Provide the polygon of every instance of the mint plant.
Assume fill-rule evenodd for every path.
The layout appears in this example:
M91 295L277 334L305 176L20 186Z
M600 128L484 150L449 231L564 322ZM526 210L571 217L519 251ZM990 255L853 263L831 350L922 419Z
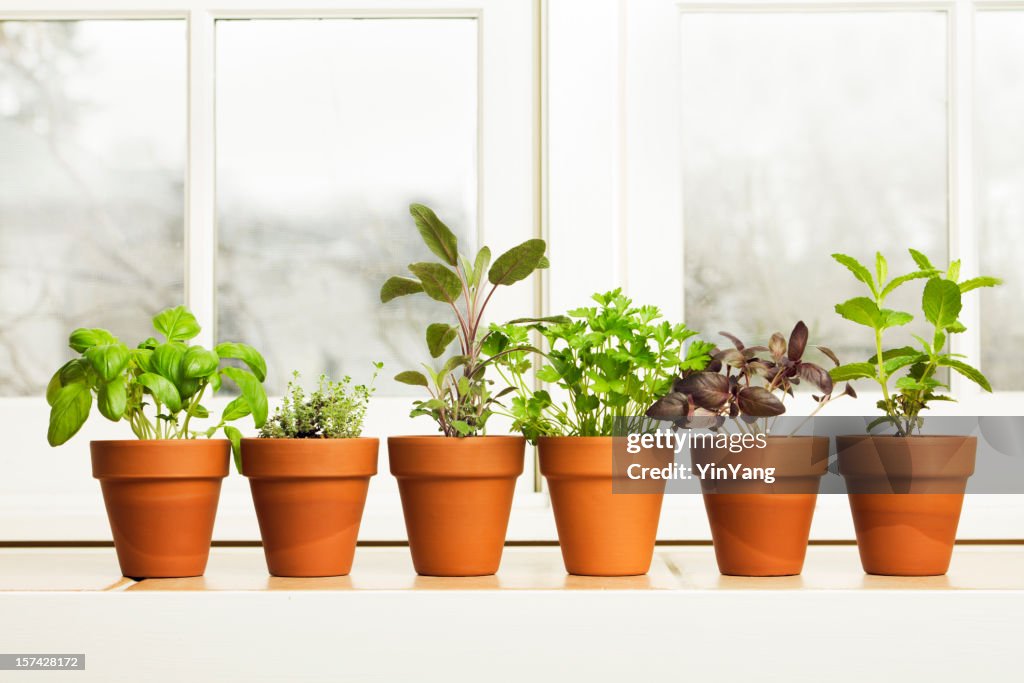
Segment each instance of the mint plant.
M682 429L695 423L718 431L730 418L743 433L769 435L774 421L769 419L786 413L785 399L795 395L794 388L804 381L814 386L820 393L811 395L817 404L808 420L833 400L834 382L828 372L819 365L803 359L808 343L809 332L805 322L798 321L787 340L781 333L774 333L766 346L746 346L736 336L726 332L719 333L729 339L733 347L722 351L714 348L707 369L686 372L674 380L671 392L653 404L646 412L647 417L672 422ZM841 363L832 350L824 346L815 346L837 366ZM848 383L842 393L851 396L857 395ZM693 420L702 417L709 420ZM802 423L793 432L799 431Z
M514 321L502 326L493 326L488 342L494 352L512 349L498 364L499 371L516 393L508 413L514 421L513 427L533 443L539 436L612 436L618 429L643 430L648 426L643 416L649 405L670 390L678 372L702 370L711 360L713 345L697 340L684 349L684 342L697 334L682 324L673 324L663 319L659 309L653 306L633 306L632 301L617 290L592 296L597 305L569 311L567 317L538 321ZM536 374L537 379L553 386L565 399L555 399L547 389L533 389L527 381L535 350L525 348L530 332L536 330L545 341L547 348Z
M491 263L491 250L483 246L471 262L459 252L457 237L427 206L411 204L410 212L424 243L441 261L413 263L408 268L414 277L392 276L383 285L380 294L381 302L386 303L400 296L422 293L449 306L452 312L454 324L439 322L428 325L425 335L431 357L439 359L454 342L458 342L458 353L447 358L438 371L428 364L423 365L425 372L412 370L399 373L395 378L398 382L426 388L430 399L415 401L411 416L431 416L445 436L461 437L485 434L487 422L503 392L494 393L492 381L485 377L487 368L503 357L531 347L524 343L489 354L485 351L488 334L483 324L485 309L498 287L511 285L525 279L537 270L548 267L545 240L530 239L504 253Z
M999 278L983 276L960 281L960 260L954 260L945 270L936 268L922 252L909 249L918 270L889 279L887 261L881 253L877 253L874 273L854 258L843 254L833 254L833 258L848 269L870 291L870 296L855 297L837 305L834 310L843 318L871 329L874 337L875 354L865 362L852 363L832 369L831 374L834 381L872 379L881 387L883 398L876 404L885 414L869 423L868 432L885 423L894 428L898 436L911 436L923 426L922 411L928 409L930 402L955 400L941 391L950 388L936 376L940 368L950 368L991 393L990 383L980 371L961 360L964 356L947 351L949 337L967 330L959 318L962 308L962 295L979 288L1001 285ZM927 280L922 293L922 313L931 327L930 339L914 335L919 347L908 346L886 349L883 336L886 330L908 324L915 318L909 313L885 308L887 298L903 284L920 279Z
M317 388L307 395L300 383L300 375L298 371L293 372L293 380L289 382L282 402L273 415L261 428L259 436L263 438L312 439L330 439L355 438L361 435L367 407L375 389L373 384L383 363L373 363L375 370L368 384L352 385L352 377L346 376L339 382L330 381L326 375L321 375Z
M153 318L153 326L163 340L151 337L131 349L107 330L96 328L80 328L70 334L69 347L82 356L65 363L51 378L45 395L51 408L48 437L51 446L63 445L81 429L90 414L94 399L99 413L113 422L125 420L138 439L189 439L201 436L212 438L221 428L232 442L237 459L241 433L227 423L252 415L257 428L267 420L268 402L262 383L266 376L266 364L261 354L248 345L230 342L220 343L212 350L187 343L202 330L194 316L183 305L163 311ZM236 384L242 393L226 406L219 421L207 429L194 429L193 419L208 419L211 413L201 403L208 390L211 394L220 391L224 378ZM221 365L224 359L238 359L246 365L247 369Z

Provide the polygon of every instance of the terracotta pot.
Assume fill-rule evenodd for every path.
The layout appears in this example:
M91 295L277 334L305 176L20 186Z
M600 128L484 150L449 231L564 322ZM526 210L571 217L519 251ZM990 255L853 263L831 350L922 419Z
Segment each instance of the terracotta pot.
M370 477L376 474L379 440L375 438L349 438L345 439L242 439L242 470L249 481L270 575L286 577L346 576L351 570L359 528L365 504Z
M543 437L538 440L540 468L547 481L564 563L568 574L591 576L629 576L646 574L651 566L664 492L665 480L633 482L627 478L627 463L616 460L624 457L625 447L615 448L614 437ZM638 456L629 456L628 461L654 466L664 465L672 461L673 451L651 449Z
M722 574L741 576L783 576L800 574L804 563L820 480L827 470L830 441L825 437L767 437L766 448L748 448L734 454L726 448L691 447L694 476L698 476L697 465L774 468L774 483L769 484L762 479L701 479L704 502L710 525L718 567Z
M136 440L130 441L94 441L90 443L93 474L100 482L122 575L133 578L191 577L203 575L207 563L222 480L228 473L230 442L226 440Z
M524 465L525 438L513 436L450 438L439 436L398 436L388 438L390 468L398 483L413 562L418 574L430 576L480 576L494 574L499 567L511 508L516 478L522 473Z
M929 576L946 574L950 563L968 478L974 473L977 437L951 436L919 436L902 438L891 436L838 436L837 441L839 471L846 481L862 565L866 573L905 576Z

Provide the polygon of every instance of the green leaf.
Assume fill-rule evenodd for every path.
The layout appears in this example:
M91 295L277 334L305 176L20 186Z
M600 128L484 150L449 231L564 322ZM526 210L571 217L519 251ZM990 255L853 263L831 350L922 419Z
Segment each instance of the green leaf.
M58 446L64 444L78 432L87 419L92 405L92 396L89 388L85 383L75 382L62 388L56 396L51 409L47 439L50 446Z
M245 363L260 382L266 381L267 368L265 360L261 354L254 348L246 344L230 342L224 342L215 346L214 352L222 359L226 358L240 360Z
M67 386L74 383L87 383L88 379L86 368L90 366L86 360L78 358L67 362L55 372L48 384L46 392L46 397L48 404L52 407L62 389Z
M447 360L438 374L439 377L443 377L451 373L457 368L466 364L471 359L467 356L463 355L457 355L451 357Z
M489 248L484 245L477 254L473 270L474 276L473 281L475 286L479 286L482 280L484 274L488 269L491 259L491 252Z
M441 264L424 262L411 264L409 268L420 280L426 294L435 300L453 304L462 291L462 284L457 275L447 267Z
M922 301L922 308L927 320L938 328L943 329L956 323L962 308L961 295L959 287L956 283L949 280L938 278L933 278L925 285Z
M460 436L467 436L473 431L469 424L464 421L460 420L454 420L451 424L456 430Z
M855 258L851 256L839 253L832 254L833 259L844 266L859 280L867 285L875 297L878 294L875 283L869 270Z
M887 280L888 274L888 266L884 256L880 251L876 253L876 276L878 285L880 286Z
M152 373L144 373L135 379L136 381L143 386L161 403L172 413L180 412L181 408L181 400L179 392L175 385L168 379L160 374Z
M497 285L509 285L526 278L537 269L543 259L546 248L545 240L538 239L530 239L504 253L495 260L488 273L488 278L491 283Z
M960 293L965 293L983 287L994 287L1002 284L1004 282L999 278L983 276L981 277L971 278L959 284Z
M395 375L394 380L407 385L429 387L429 383L426 377L421 373L417 371L405 371Z
M913 316L905 312L895 311L888 309L882 309L881 313L882 329L905 325L909 323L913 320Z
M222 420L228 422L240 419L251 414L251 410L248 402L244 396L238 396L228 403L222 414Z
M69 346L75 351L79 353L83 353L94 346L117 343L119 340L106 330L97 328L79 328L72 332L69 338Z
M396 298L425 291L422 285L419 281L407 277L393 276L386 281L382 287L380 293L380 299L382 303L386 303Z
M191 346L186 351L182 363L183 373L186 378L199 378L206 377L217 369L220 363L220 358L216 353L198 346Z
M124 414L127 404L126 381L124 377L119 376L107 383L99 386L97 398L97 406L101 414L109 420L115 422L120 420Z
M450 266L456 266L458 262L458 248L457 239L453 232L441 221L431 209L421 204L410 204L410 213L413 217L420 235L430 250Z
M882 313L874 301L865 297L856 297L835 306L835 311L847 320L876 329L881 329L883 324Z
M233 458L236 469L239 474L243 474L243 467L241 449L242 433L236 428L230 425L224 427L224 433L231 443Z
M256 427L260 429L265 423L268 416L268 402L264 387L254 374L234 367L227 367L222 369L222 373L237 385L248 404Z
M830 376L834 382L838 382L847 381L864 378L876 378L876 367L869 363L861 362L843 365L834 368L829 371Z
M121 342L94 346L86 350L84 355L103 382L109 382L123 373L127 367L131 356L129 349Z
M153 373L158 374L174 382L177 387L184 378L182 363L187 347L181 342L168 342L158 346L153 352L151 359L151 365Z
M885 286L881 294L881 298L885 298L902 285L908 282L918 279L934 277L938 272L937 270L921 270L896 277Z
M899 356L888 359L883 363L886 374L890 374L904 367L927 360L928 355L916 353L912 355Z
M443 354L445 350L457 336L457 329L450 325L443 323L434 323L429 325L426 331L426 339L429 350L433 358L438 358Z
M935 266L930 261L923 253L914 249L909 249L908 251L917 265L922 270L927 270L932 271L936 270Z
M169 341L186 341L197 336L201 329L194 315L184 305L173 308L169 308L156 315L153 319L153 327Z
M200 404L195 404L190 406L188 410L188 414L192 416L197 418L204 419L208 418L210 414L208 409L204 406Z
M951 368L972 381L988 392L992 392L992 388L986 377L977 369L963 362L946 356L939 359L939 365Z
M961 261L958 259L951 262L947 271L946 277L949 280L956 282L959 278L961 267Z
M550 268L550 263L549 258L545 256L540 259L536 269L546 269Z

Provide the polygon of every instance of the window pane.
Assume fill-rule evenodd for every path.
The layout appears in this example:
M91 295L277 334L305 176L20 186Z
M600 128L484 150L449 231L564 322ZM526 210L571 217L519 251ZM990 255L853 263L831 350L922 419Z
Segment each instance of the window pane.
M1024 258L1024 128L1021 124L1024 119L1024 12L980 12L976 20L976 45L977 145L979 241L982 273L1001 276L1006 282L1001 288L982 290L982 367L996 389L1024 390L1024 369L1018 359L1020 339L1024 339L1024 319L1020 314L1020 299L1024 286L1020 265Z
M465 240L476 219L476 142L477 138L476 21L456 19L218 21L218 338L247 340L265 352L270 370L268 390L280 393L292 368L311 379L322 372L368 376L372 359L386 362L385 376L416 366L425 356L424 328L429 322L447 319L441 306L431 307L423 297L380 305L378 291L386 277L404 272L407 264L429 257L406 210L412 200L429 204ZM401 386L388 380L381 383L381 393L401 393Z
M70 353L66 347L68 330L82 325L106 327L130 343L150 335L150 317L160 308L181 303L183 291L183 163L185 147L185 26L181 21L91 21L0 22L0 341L0 396L41 395L52 372Z
M941 13L867 13L684 14L682 18L682 128L687 322L711 335L722 329L761 340L776 329L786 333L799 318L809 324L813 340L832 345L845 362L870 356L870 337L834 313L834 304L863 293L851 276L828 255L843 251L873 265L876 248L889 255L891 272L913 268L906 247L917 247L937 260L947 257L945 16ZM912 283L892 306L920 315L920 283ZM910 338L906 328L892 335L894 344Z

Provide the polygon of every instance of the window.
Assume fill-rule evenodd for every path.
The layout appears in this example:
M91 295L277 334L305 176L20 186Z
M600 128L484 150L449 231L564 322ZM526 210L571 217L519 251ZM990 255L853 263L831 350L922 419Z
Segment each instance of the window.
M1024 114L1024 12L984 11L976 16L976 76L977 110L976 114L977 212L981 264L986 273L998 273L1007 282L1003 288L983 291L981 314L982 363L996 389L1024 391L1024 369L1016 359L1016 345L1024 336L1024 320L1020 315L1020 294L1024 286L1020 266L1024 253L1024 131L1021 126Z
M468 253L476 240L469 227L477 224L477 28L475 19L303 20L221 21L217 23L218 259L217 321L219 339L243 339L264 351L271 369L267 391L280 394L293 366L309 378L322 372L366 378L374 360L386 363L380 394L416 391L389 379L400 369L417 367L424 354L423 329L445 312L419 297L381 306L378 297L381 282L425 255L406 208L414 200L430 205L457 231Z
M79 326L105 326L127 340L149 336L149 312L181 301L183 289L183 194L185 143L185 26L183 21L89 21L2 21L0 27L0 205L0 396L40 396L53 372L70 354L66 347L69 330Z
M940 261L947 258L946 16L938 12L872 13L684 13L680 14L680 114L686 323L709 334L726 329L745 339L766 340L775 330L787 334L797 320L804 319L818 342L833 346L840 357L851 359L871 356L869 339L852 331L831 309L838 301L861 294L858 285L828 255L838 251L872 264L876 248L887 254L895 272L914 268L905 247L914 246ZM908 288L892 305L913 312L920 304ZM917 330L910 326L893 335L893 343L910 343Z

